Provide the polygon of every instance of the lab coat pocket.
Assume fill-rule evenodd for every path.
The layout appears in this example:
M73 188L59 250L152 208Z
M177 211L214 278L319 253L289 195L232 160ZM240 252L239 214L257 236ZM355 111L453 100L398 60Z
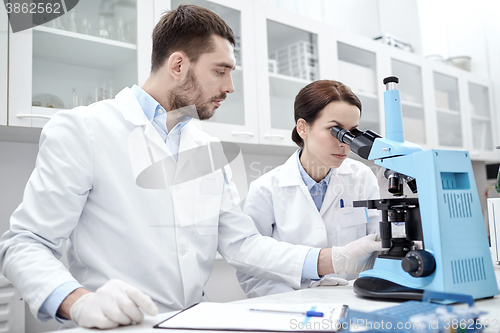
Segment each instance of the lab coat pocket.
M198 190L196 193L196 198L195 227L199 235L209 235L213 236L218 234L218 225L220 210L223 188L223 179L222 172L220 170L196 179L198 186Z
M367 211L365 207L360 207L354 208L350 207L348 208L341 208L337 210L337 215L338 213L339 220L341 227L345 228L347 227L354 226L362 224L366 225L368 221Z
M220 194L222 193L222 189L220 185L220 180L218 180L216 176L207 175L207 176L203 178L201 182L201 186L200 190L202 194Z
M340 230L338 234L338 239L339 245L344 245L353 241L366 235L368 217L366 208L362 207L354 208L348 207L346 208L341 208L337 210L336 215Z

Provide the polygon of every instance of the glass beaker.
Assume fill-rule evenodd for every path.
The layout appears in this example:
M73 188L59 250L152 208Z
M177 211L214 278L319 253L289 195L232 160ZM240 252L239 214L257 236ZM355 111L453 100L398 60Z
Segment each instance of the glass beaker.
M125 22L123 17L119 17L117 21L116 36L116 40L124 42L130 42L128 29L128 25Z
M77 32L78 28L77 29L76 9L72 9L68 14L67 19L65 23L65 27L67 31L76 32Z
M103 16L99 16L99 22L98 33L98 37L105 38L110 38L109 20L107 17Z

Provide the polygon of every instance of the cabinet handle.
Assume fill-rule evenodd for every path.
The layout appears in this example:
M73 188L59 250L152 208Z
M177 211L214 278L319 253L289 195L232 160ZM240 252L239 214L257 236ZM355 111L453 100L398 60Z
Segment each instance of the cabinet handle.
M272 134L268 134L270 135L264 135L264 139L265 138L273 139L274 138L282 140L284 139L284 136L282 135Z
M233 137L234 136L241 137L252 137L255 135L251 132L232 132Z
M19 118L34 118L47 119L51 119L52 116L47 115L35 114L17 114L16 117Z

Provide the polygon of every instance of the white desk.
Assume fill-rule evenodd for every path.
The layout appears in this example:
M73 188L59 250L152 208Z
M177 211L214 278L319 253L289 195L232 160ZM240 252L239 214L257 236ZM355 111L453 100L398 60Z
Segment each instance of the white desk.
M364 299L356 296L352 289L352 280L348 286L323 287L307 289L256 298L237 301L233 303L303 303L341 303L348 304L350 308L363 311L371 311L399 304L398 302L387 302ZM489 313L480 317L483 320L489 319L489 322L496 325L483 332L493 332L498 333L500 330L500 296L497 296L492 299L480 300L474 302L477 308L487 311ZM174 333L174 330L167 330L153 329L152 327L170 316L170 313L163 313L154 317L146 316L145 320L140 325L126 326L117 328L111 331L128 332L135 332ZM90 332L91 330L80 328L76 328L67 332L76 333ZM495 266L495 271L498 285L500 286L500 266ZM176 331L185 333L189 331ZM91 331L96 332L96 330Z

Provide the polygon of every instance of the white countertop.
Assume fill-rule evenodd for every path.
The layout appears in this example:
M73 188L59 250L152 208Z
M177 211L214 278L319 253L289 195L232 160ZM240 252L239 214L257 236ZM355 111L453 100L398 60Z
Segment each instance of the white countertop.
M352 281L346 286L324 287L305 289L279 294L237 301L232 303L246 304L255 303L322 303L343 303L349 305L350 308L363 311L371 311L400 304L397 302L388 302L365 299L356 296L352 289ZM498 333L500 329L500 296L496 296L491 299L477 300L475 304L477 308L487 311L488 313L480 317L484 322L487 318L493 326L483 332L493 332ZM172 313L162 313L154 317L146 316L144 321L140 325L125 326L114 329L111 331L128 332L174 332L174 330L165 330L153 329L153 326L159 323L170 316ZM500 287L500 266L495 266L495 271L497 279L497 283ZM90 332L91 330L80 328L76 328L69 331L73 333ZM96 330L91 331L96 332Z

